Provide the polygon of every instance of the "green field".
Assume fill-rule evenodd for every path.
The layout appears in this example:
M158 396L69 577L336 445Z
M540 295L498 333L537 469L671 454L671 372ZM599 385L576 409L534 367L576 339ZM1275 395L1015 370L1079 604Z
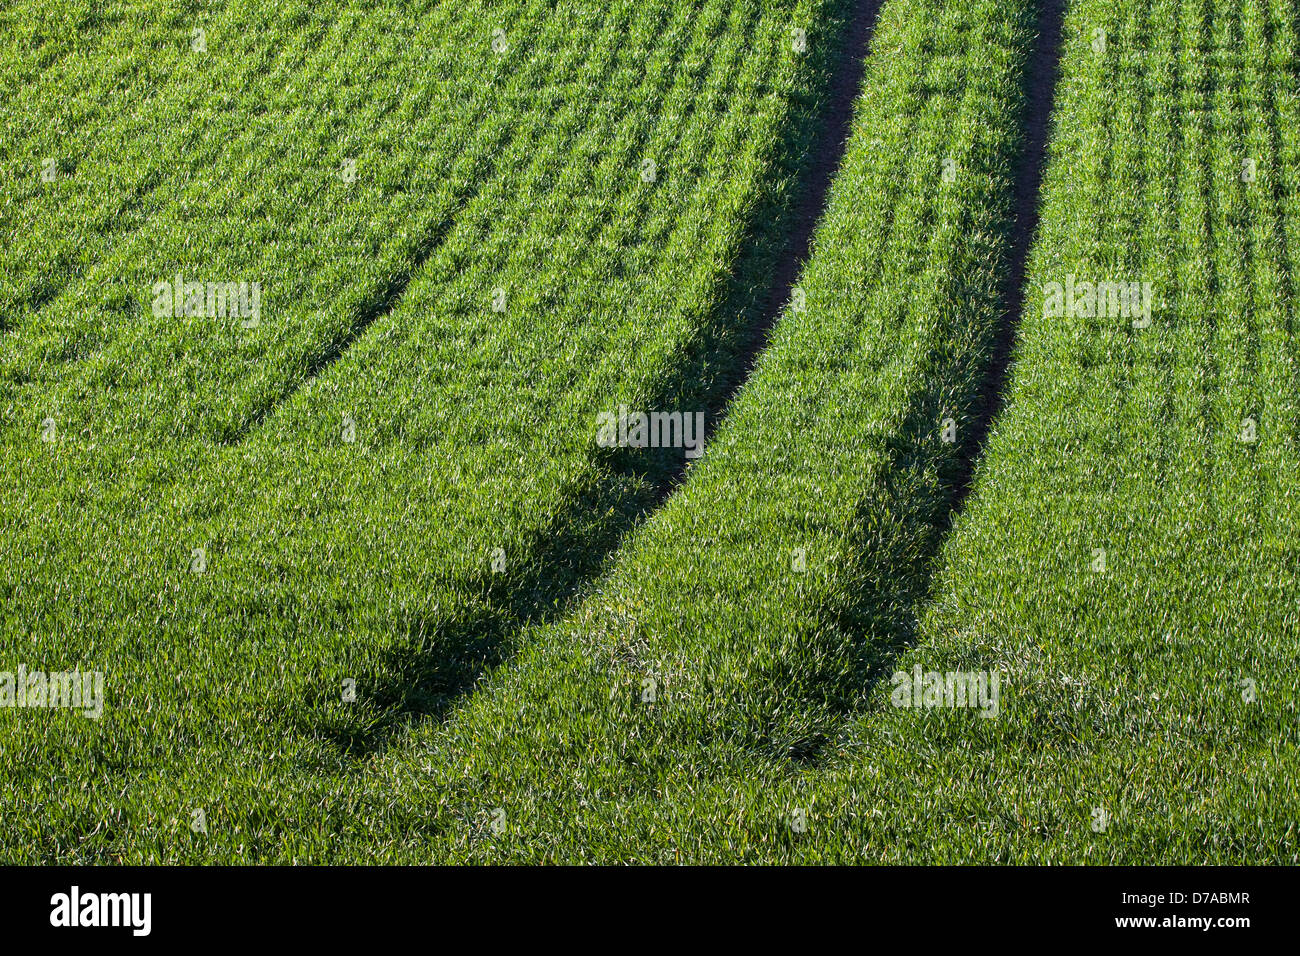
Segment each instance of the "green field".
M434 862L1295 863L1299 796L1300 376L1295 341L1300 8L1288 1L988 0L686 0L97 4L62 1L0 10L0 763L0 861L22 863ZM20 671L103 673L102 715L20 699ZM673 414L706 430L666 449L603 441L600 424L621 411ZM966 705L911 699L934 673L973 680Z

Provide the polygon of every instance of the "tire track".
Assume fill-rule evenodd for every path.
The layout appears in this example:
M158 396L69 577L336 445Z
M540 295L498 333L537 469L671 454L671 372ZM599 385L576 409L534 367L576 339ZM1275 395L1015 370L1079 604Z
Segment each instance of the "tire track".
M1014 188L1013 224L1010 239L1009 265L1005 287L1005 306L984 388L973 416L967 454L953 504L953 513L961 513L974 486L975 467L982 458L993 423L1006 405L1011 366L1016 348L1018 324L1024 308L1029 254L1039 227L1039 202L1060 65L1065 0L1042 0L1039 11L1038 40L1032 51L1028 67L1024 129L1025 140Z
M855 101L861 90L871 41L884 0L858 0L847 19L847 32L837 52L816 138L807 151L807 165L801 174L802 184L790 209L775 211L783 234L766 290L758 299L723 307L741 314L757 305L758 315L739 340L730 377L717 392L701 396L706 407L704 447L726 416L727 410L754 370L776 324L789 302L810 254L813 235L827 207L831 185L842 164L851 133ZM670 462L654 507L662 506L685 476L687 460L682 455ZM697 347L705 355L728 343L706 342ZM680 399L687 375L682 375L673 390ZM685 364L693 373L703 356L696 356ZM750 238L751 248L764 246L762 236Z

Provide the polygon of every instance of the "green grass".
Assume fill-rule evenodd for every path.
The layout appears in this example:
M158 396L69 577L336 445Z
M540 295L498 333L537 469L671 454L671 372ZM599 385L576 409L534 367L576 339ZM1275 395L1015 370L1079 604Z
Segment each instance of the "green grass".
M244 51L195 76L166 27L147 35L172 52L159 60L114 41L138 29L130 17L21 4L5 14L22 40L0 52L0 78L33 96L2 121L7 155L25 170L57 140L48 116L76 126L74 175L7 195L0 351L0 666L106 671L105 717L0 709L0 857L19 862L1295 862L1299 430L1295 322L1298 10L1289 0L1077 0L1068 7L1039 230L1029 263L1005 406L983 444L979 425L998 366L1037 1L889 2L882 8L848 146L797 288L743 388L730 395L784 244L851 3L618 2L605 8L538 3L211 7L212 34ZM673 456L595 446L596 415L609 408L711 410L731 396L705 456L678 477ZM263 323L252 331L152 316L147 288L181 269L190 277L264 282ZM892 673L911 669L1000 673L999 714L892 706ZM1050 314L1044 296L1068 279L1151 283L1153 321ZM120 95L149 120L129 120L94 79L99 60L106 76L158 75ZM144 122L172 123L162 144L140 136ZM346 156L360 157L356 184L335 175ZM810 50L790 50L790 27L808 27ZM491 51L494 25L507 29L508 52ZM205 549L206 573L188 571L193 547Z
M346 10L346 4L311 5L323 18L309 29L299 19L304 6L259 15L245 5L221 6L195 2L165 7L157 3L16 5L3 11L13 43L0 52L0 75L6 107L0 115L0 174L5 184L0 222L10 240L1 251L4 272L0 282L0 329L23 323L153 212L226 150L232 125L224 116L243 90L269 103L266 94L305 66L304 53L320 40L326 24ZM207 54L190 49L199 24L213 43ZM52 183L42 177L50 160L57 174Z

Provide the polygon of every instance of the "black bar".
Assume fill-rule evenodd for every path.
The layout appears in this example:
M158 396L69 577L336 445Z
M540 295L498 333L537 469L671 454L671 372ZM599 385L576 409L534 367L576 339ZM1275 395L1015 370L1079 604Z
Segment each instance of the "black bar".
M0 869L0 916L10 945L27 938L148 945L152 942L285 942L293 945L364 946L451 931L496 934L504 929L530 933L534 943L554 939L616 944L646 937L699 943L787 932L812 940L822 935L882 944L900 932L906 938L964 945L1054 940L1170 942L1183 944L1194 937L1230 945L1288 931L1297 871L1283 868L988 868L732 869L723 874L688 868L635 872L629 868L577 868L543 874L520 868L196 868L10 868ZM52 926L70 915L73 886L86 919L119 915L117 926ZM1135 918L1151 925L1119 925ZM101 894L142 894L134 899Z

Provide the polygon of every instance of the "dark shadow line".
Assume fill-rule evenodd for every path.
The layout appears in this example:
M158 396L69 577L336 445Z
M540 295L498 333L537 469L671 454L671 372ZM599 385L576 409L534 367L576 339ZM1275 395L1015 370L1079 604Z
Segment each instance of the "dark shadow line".
M832 183L843 162L851 132L857 98L862 91L870 45L884 0L857 0L849 5L844 35L830 52L830 81L818 116L810 115L804 124L791 124L801 131L786 144L786 163L798 167L799 186L791 203L765 211L773 217L765 236L762 226L751 229L750 254L738 273L747 281L733 284L730 308L744 315L757 310L758 316L736 340L707 338L693 345L695 353L732 349L733 361L709 390L698 389L692 395L683 375L677 376L678 388L663 396L688 409L693 401L705 407L704 441L717 432L736 396L753 372L809 258L814 233L825 212ZM667 500L685 477L688 462L680 451L669 467L655 506ZM682 368L693 369L704 357L694 355ZM800 141L812 144L799 156Z
M1066 0L1042 0L1039 10L1038 37L1028 64L1026 107L1022 156L1014 188L1014 205L1008 268L1004 288L1005 309L1000 319L989 369L971 420L962 477L952 504L954 513L961 513L973 488L977 462L983 459L994 422L1007 405L1012 363L1016 348L1019 322L1024 309L1030 252L1039 229L1040 211L1039 204L1060 67L1062 33Z
M809 256L813 234L826 209L830 188L842 163L850 137L857 98L861 92L871 40L883 0L862 0L851 17L841 55L843 67L833 72L821 133L810 152L811 164L806 174L806 184L789 219L789 238L773 274L764 312L752 330L750 339L741 355L742 376L722 399L721 405L726 407L753 369L770 336L771 331L787 303Z
M455 211L445 215L420 241L401 267L380 287L372 292L355 314L355 318L310 359L301 377L278 394L261 404L219 439L222 445L238 444L255 431L279 408L289 402L293 396L321 375L359 340L374 323L397 308L413 278L446 238L455 222Z

